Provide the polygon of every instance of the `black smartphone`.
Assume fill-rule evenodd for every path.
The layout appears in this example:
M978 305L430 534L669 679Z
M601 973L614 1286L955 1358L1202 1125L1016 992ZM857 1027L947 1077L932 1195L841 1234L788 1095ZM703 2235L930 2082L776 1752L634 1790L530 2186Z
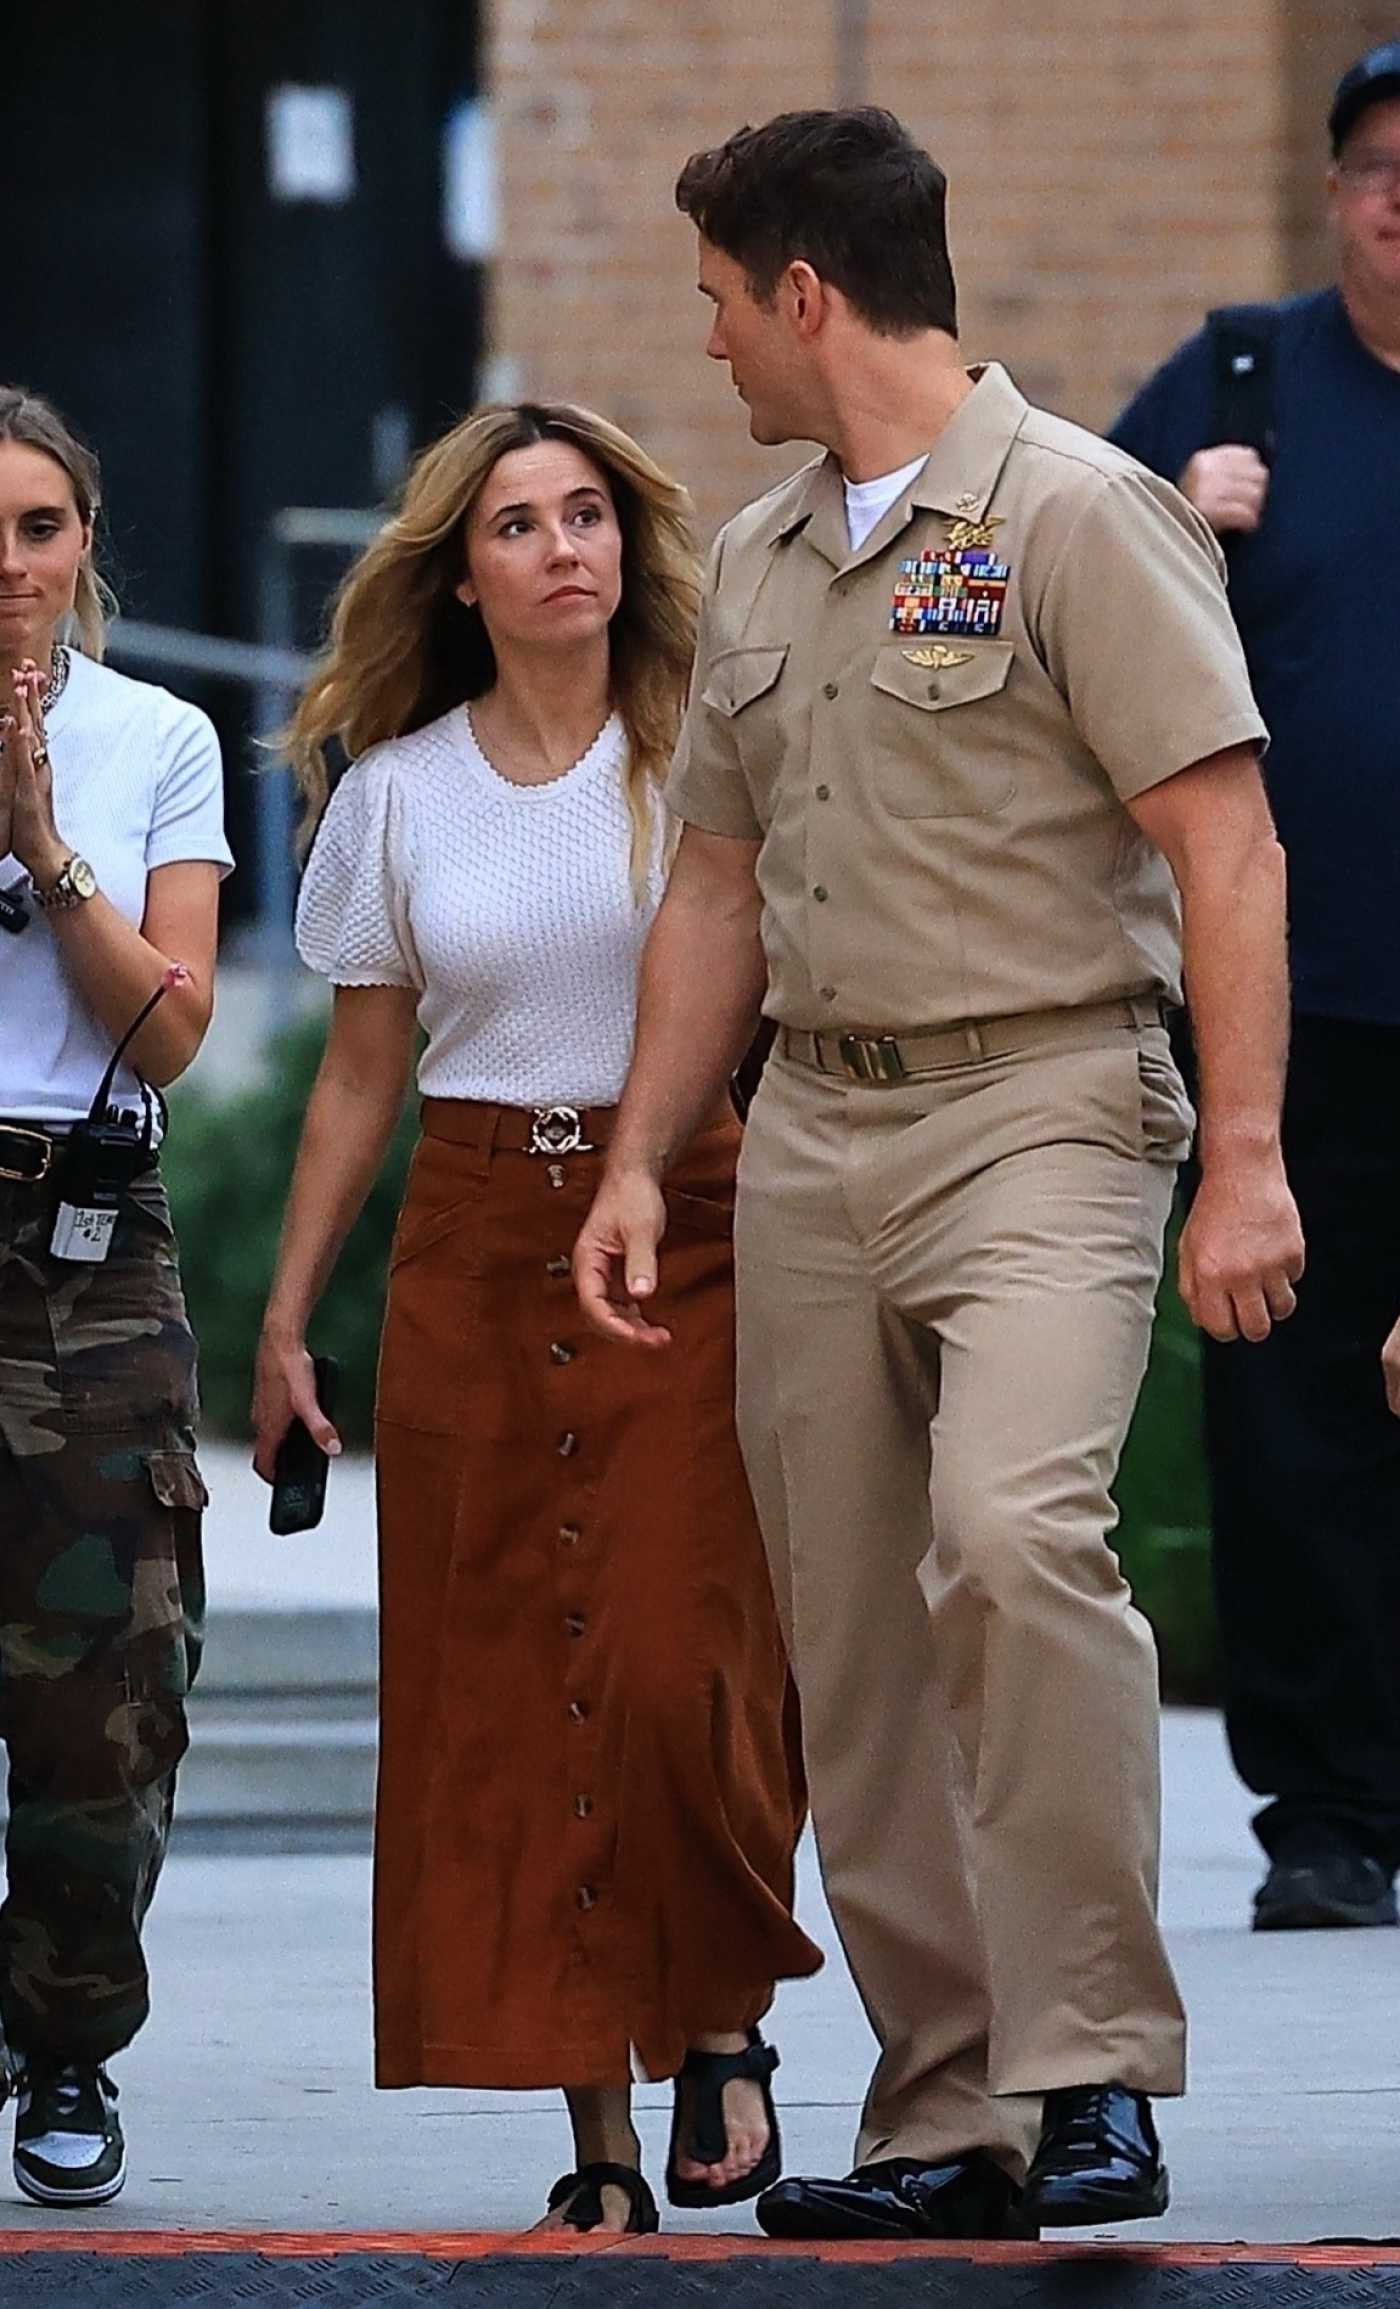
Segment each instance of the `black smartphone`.
M273 1534L288 1535L314 1528L320 1522L324 1509L329 1462L327 1454L315 1443L301 1418L293 1420L276 1453L268 1525ZM317 1400L326 1417L333 1417L339 1365L333 1356L317 1356L313 1365Z

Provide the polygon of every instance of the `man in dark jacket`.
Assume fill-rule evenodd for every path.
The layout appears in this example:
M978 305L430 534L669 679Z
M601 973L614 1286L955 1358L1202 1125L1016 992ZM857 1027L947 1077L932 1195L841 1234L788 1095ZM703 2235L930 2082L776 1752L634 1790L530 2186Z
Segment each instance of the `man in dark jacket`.
M1272 743L1265 777L1289 864L1293 1035L1283 1145L1310 1252L1296 1317L1261 1345L1206 1343L1206 1416L1231 1747L1242 1778L1269 1801L1254 1823L1271 1865L1254 1903L1258 1929L1397 1923L1394 1877L1400 1853L1400 1428L1388 1414L1380 1354L1400 1301L1400 41L1366 55L1340 81L1329 118L1333 158L1326 193L1340 263L1335 287L1218 321L1177 351L1122 415L1111 438L1181 488L1228 546L1233 606Z

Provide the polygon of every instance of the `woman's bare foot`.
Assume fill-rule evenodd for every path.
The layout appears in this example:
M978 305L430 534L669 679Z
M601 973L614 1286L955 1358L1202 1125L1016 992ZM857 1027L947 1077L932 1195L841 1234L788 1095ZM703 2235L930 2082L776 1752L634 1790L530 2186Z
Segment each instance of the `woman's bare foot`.
M771 2136L762 2088L750 2079L735 2079L723 2087L722 2102L728 2151L721 2164L706 2165L683 2153L689 2134L693 2096L689 2083L682 2081L675 2167L679 2179L720 2190L745 2178L760 2162ZM743 2034L697 2035L693 2049L703 2053L737 2055L747 2050L748 2038Z
M576 2172L595 2164L610 2164L641 2173L640 2144L631 2120L631 2096L627 2087L570 2088L565 2093L573 2136ZM615 2183L605 2183L597 2193L603 2217L587 2234L626 2234L633 2211L626 2191ZM531 2234L551 2233L578 2228L566 2217L578 2204L577 2190L532 2227Z
M625 2191L614 2185L605 2183L599 2194L603 2219L586 2233L595 2234L627 2234L631 2213L631 2207ZM577 2198L570 2198L550 2212L528 2230L530 2234L554 2233L575 2227L565 2218Z

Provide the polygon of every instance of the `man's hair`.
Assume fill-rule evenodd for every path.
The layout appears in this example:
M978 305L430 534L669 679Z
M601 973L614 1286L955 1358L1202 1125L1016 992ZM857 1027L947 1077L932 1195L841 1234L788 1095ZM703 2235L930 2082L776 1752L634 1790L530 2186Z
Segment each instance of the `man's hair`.
M840 292L866 324L881 334L904 338L932 328L956 336L956 288L946 240L946 178L893 114L878 107L787 112L757 128L745 126L717 147L691 156L675 187L677 205L707 241L741 265L759 302L769 303L785 267L800 259Z

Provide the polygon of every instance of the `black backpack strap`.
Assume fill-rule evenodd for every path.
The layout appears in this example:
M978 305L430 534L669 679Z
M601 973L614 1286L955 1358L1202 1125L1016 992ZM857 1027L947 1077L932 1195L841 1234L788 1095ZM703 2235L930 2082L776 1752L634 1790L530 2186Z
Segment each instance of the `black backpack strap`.
M1217 444L1236 443L1253 448L1267 465L1272 462L1276 442L1275 415L1276 355L1280 315L1274 305L1242 305L1214 309L1207 316L1215 383L1214 439Z

